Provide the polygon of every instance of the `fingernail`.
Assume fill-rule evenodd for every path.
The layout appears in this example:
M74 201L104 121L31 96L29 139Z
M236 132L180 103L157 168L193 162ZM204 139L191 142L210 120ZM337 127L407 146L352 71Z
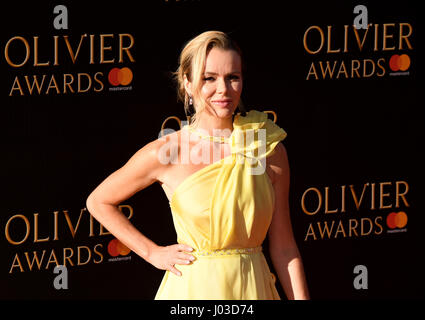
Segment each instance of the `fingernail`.
M189 248L188 251L191 251L189 252L193 251L193 248Z
M194 259L195 261L195 257L193 256L192 255L189 259L193 261Z

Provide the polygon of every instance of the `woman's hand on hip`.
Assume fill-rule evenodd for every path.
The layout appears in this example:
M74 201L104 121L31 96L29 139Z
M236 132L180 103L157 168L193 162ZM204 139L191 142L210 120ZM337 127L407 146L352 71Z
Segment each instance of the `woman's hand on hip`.
M187 265L191 263L196 258L192 255L188 254L183 251L187 251L190 252L194 249L189 246L182 244L176 244L168 246L157 246L150 251L149 257L147 261L157 268L163 270L167 270L179 276L183 275L175 266L176 264Z

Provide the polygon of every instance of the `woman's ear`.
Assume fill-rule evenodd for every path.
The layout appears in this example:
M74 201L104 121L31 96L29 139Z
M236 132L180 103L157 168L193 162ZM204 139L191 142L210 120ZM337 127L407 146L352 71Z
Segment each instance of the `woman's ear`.
M192 93L192 85L190 81L188 79L186 75L184 75L184 86L186 91L189 96L193 96Z

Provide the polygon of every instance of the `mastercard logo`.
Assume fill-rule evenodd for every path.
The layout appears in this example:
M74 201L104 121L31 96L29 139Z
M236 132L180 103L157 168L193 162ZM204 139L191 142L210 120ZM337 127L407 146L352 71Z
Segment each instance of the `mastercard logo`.
M124 256L129 254L131 250L128 248L117 239L114 239L110 241L108 245L108 253L113 257L120 255Z
M395 54L390 58L389 65L391 70L394 71L407 71L410 66L410 57L406 54L399 55Z
M406 226L408 219L407 215L405 212L401 211L397 213L395 212L393 212L388 215L386 220L387 226L391 229L398 228L402 228Z
M133 74L131 70L127 67L123 67L125 68L115 68L111 69L108 75L108 79L109 83L113 86L116 86L121 85L126 86L130 84L133 78Z

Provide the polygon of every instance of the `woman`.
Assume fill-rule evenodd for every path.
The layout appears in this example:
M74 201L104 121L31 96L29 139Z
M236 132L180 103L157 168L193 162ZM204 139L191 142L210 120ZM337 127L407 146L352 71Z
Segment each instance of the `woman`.
M176 73L180 98L184 101L185 111L194 110L190 123L179 130L149 143L141 149L121 168L112 174L95 189L87 199L87 207L91 214L126 246L155 267L166 271L156 295L154 299L224 299L228 300L249 299L280 300L275 285L275 277L270 271L260 247L268 232L270 256L283 288L288 299L309 299L301 258L292 233L288 204L289 176L288 160L285 148L281 142L286 136L286 132L268 119L265 113L254 110L245 112L240 101L242 89L242 59L240 49L226 34L216 31L209 31L201 34L187 43L180 56L180 65ZM172 214L178 237L176 245L159 246L139 232L117 208L120 203L155 182L160 183L169 199ZM235 113L238 107L242 113Z

